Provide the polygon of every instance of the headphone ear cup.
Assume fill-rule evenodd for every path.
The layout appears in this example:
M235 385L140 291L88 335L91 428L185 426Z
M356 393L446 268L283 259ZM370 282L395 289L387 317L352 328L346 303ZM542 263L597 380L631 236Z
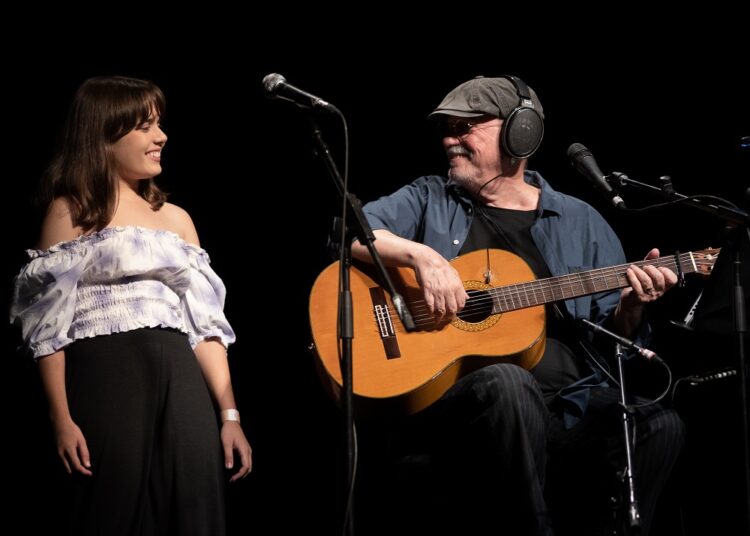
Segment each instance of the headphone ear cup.
M541 143L544 132L544 123L542 118L535 108L523 106L518 106L509 114L504 123L501 136L501 143L504 153L516 159L525 159L530 157L538 148Z

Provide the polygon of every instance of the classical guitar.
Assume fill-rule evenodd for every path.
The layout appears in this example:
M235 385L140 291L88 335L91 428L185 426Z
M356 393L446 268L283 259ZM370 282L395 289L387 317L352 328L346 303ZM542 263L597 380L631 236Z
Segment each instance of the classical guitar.
M662 266L684 274L693 273L710 274L720 249L709 249L538 280L523 260L508 251L489 249L472 252L450 262L460 275L470 297L462 311L451 322L437 325L426 307L412 269L390 268L391 276L400 294L406 299L418 330L406 332L394 310L389 296L367 273L369 266L351 269L351 286L354 314L353 365L353 393L358 411L387 410L414 413L426 407L436 400L460 377L481 367L500 362L515 363L527 369L533 368L543 356L545 344L545 303L627 287L626 270L632 264ZM317 366L327 391L338 401L342 387L337 329L338 263L333 263L320 274L311 291L309 312Z

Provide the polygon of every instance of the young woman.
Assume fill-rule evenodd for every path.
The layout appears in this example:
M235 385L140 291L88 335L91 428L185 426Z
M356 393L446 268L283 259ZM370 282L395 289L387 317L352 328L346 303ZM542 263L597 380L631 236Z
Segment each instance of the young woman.
M224 533L224 468L235 469L230 480L242 479L251 470L251 449L239 423L225 350L236 338L223 313L225 289L200 244L192 220L185 210L165 202L166 196L153 181L161 172L161 154L168 138L159 125L166 105L162 91L149 81L121 77L98 77L85 81L75 95L66 124L62 147L45 175L39 196L47 208L38 249L29 251L30 261L16 278L10 319L20 324L25 345L38 363L49 405L59 456L73 479L69 527L76 534L194 534L219 535Z

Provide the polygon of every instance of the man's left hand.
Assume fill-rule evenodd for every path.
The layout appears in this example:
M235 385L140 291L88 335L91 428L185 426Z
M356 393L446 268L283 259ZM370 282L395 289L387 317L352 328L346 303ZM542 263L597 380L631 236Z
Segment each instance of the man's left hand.
M677 276L670 268L646 265L642 268L632 265L627 269L626 274L630 287L624 289L621 294L621 304L625 307L642 305L656 300L677 283ZM660 256L659 250L654 247L646 256L644 260L655 259Z

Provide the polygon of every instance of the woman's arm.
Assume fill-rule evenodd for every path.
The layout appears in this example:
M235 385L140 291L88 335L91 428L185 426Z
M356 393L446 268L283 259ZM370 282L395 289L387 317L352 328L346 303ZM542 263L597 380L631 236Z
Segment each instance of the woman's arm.
M41 358L38 363L43 386L47 396L49 404L50 419L53 425L58 453L69 474L74 470L88 476L92 475L88 448L83 434L78 426L71 417L68 405L65 382L65 352L61 350Z
M237 409L233 392L225 348L218 340L209 339L201 342L194 349L204 377L214 400L220 411ZM231 469L234 465L234 451L236 450L240 456L241 468L231 477L230 481L235 481L246 476L252 470L252 453L251 449L238 420L226 420L222 417L221 437L224 450L226 468Z
M50 419L54 429L57 451L68 473L74 470L88 476L92 475L88 447L83 433L73 420L69 410L65 382L65 354L62 349L39 359L38 363L41 379L48 399ZM73 239L80 235L81 229L73 223L68 203L64 198L57 198L50 203L42 225L40 240L38 245L39 249L46 249L55 244Z
M220 411L229 410L237 410L233 392L225 347L216 338L209 338L198 343L194 349L205 379L214 400ZM234 465L234 450L239 453L241 464L240 469L231 477L230 482L243 478L252 470L252 451L238 420L226 420L222 414L221 438L224 451L226 468L231 469ZM184 240L195 245L200 246L199 238L192 220L186 210L168 203L163 208L170 223Z

